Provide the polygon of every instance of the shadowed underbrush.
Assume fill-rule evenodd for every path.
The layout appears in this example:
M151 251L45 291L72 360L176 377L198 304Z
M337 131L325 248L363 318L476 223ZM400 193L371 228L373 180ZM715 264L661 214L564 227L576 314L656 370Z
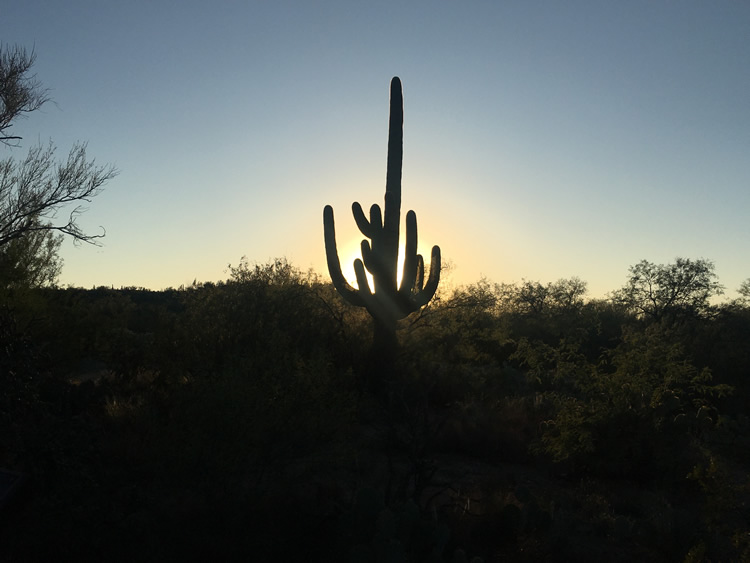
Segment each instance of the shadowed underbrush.
M739 560L750 555L748 390L750 310L736 303L693 318L645 320L614 301L584 301L579 282L509 287L480 283L444 292L426 308L405 320L399 333L401 354L375 394L364 382L368 375L370 319L338 298L330 285L279 260L262 266L241 262L226 281L157 292L138 289L42 289L7 300L0 319L2 385L0 467L25 473L29 480L14 502L4 509L0 538L7 561L85 560L187 560L460 561ZM529 297L540 288L554 296L541 305Z

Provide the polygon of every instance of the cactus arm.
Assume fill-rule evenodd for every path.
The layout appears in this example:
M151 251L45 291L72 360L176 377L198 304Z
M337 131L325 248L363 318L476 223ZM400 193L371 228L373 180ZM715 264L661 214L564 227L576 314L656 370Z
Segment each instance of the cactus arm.
M406 231L405 252L401 283L399 291L402 298L410 298L413 291L414 291L417 274L417 265L418 261L417 246L417 225L416 214L412 211L408 211L406 218Z
M370 209L370 220L368 221L364 214L361 206L358 202L354 202L352 205L353 216L358 227L363 235L371 239L377 238L378 234L383 231L381 210L379 205L373 204Z
M415 290L420 293L423 289L424 279L424 261L421 255L417 255L417 273L415 281Z
M354 268L359 290L359 295L362 300L362 305L367 306L369 300L372 296L365 270L362 260L356 259L354 263Z
M362 234L368 238L372 238L373 230L373 224L367 220L365 216L361 206L357 201L352 204L352 210L355 221ZM372 209L371 214L372 216Z
M388 264L383 261L381 253L377 251L379 242L377 239L372 241L372 245L364 239L361 244L361 253L364 264L367 269L373 277L374 287L375 291L390 291L391 285L387 283L389 270Z
M325 245L328 269L334 286L344 299L353 305L359 306L363 306L364 302L355 289L348 283L343 275L337 250L335 234L335 226L333 208L328 204L324 209L324 231Z
M357 259L354 263L355 273L359 290L359 295L365 308L372 317L378 319L383 320L387 318L393 317L393 311L389 309L388 301L382 299L382 295L374 294L371 290L368 279L366 274L365 265L362 260Z
M413 302L417 309L425 305L431 300L435 293L439 283L441 267L441 258L440 249L437 245L432 248L431 256L430 271L428 279L423 289L417 293Z
M373 204L370 209L370 224L375 233L382 230L383 226L380 205Z
M370 273L374 276L377 274L378 270L377 263L374 256L374 253L368 241L363 240L360 245L362 260L365 266Z

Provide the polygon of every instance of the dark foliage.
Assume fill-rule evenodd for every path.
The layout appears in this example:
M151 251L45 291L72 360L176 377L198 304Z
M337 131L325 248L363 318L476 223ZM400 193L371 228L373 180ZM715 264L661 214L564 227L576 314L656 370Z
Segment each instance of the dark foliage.
M332 286L282 260L258 266L243 260L224 282L166 290L39 288L7 295L0 316L0 376L5 391L0 402L0 466L28 476L25 492L4 514L0 536L4 560L254 560L387 561L519 561L742 560L750 555L748 528L750 421L748 417L750 312L742 300L696 315L644 317L615 301L585 301L580 280L493 286L486 281L440 294L425 308L401 322L398 364L375 394L361 381L367 374L371 325L365 312L340 300Z

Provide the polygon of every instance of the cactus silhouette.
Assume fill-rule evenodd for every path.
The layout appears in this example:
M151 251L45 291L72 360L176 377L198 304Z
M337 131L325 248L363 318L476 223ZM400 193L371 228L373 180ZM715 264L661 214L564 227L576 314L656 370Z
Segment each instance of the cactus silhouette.
M355 260L354 267L358 288L353 288L343 276L336 245L333 207L329 205L324 208L324 234L328 268L334 286L344 299L353 305L365 307L374 320L374 347L376 351L388 353L395 351L397 321L418 310L429 302L435 294L439 281L441 265L440 247L432 247L429 275L425 284L424 275L425 266L422 256L417 253L417 221L415 211L408 211L406 218L405 256L400 286L398 282L398 264L403 148L403 99L401 81L397 76L391 80L388 152L384 214L376 203L371 206L368 220L358 202L353 202L352 209L355 221L362 234L370 240L362 240L361 247L362 259ZM370 288L365 269L373 276L374 288Z

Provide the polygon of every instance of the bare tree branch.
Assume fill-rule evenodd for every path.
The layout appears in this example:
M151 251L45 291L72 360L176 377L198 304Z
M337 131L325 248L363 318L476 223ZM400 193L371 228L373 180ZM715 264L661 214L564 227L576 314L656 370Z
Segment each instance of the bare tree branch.
M28 74L36 59L35 51L28 52L24 47L15 46L9 49L4 47L0 43L0 141L6 145L17 146L13 141L19 141L22 137L6 133L17 118L37 110L49 100L48 92L34 74Z
M16 161L9 158L0 162L0 246L34 231L43 230L55 230L73 237L75 241L96 244L103 234L86 234L77 224L76 219L85 209L80 203L89 202L100 193L104 184L117 175L118 171L111 165L97 166L94 160L86 160L86 143L78 143L71 150L65 162L57 163L54 158L55 149L51 142L46 148L42 146L32 147L23 161ZM59 210L68 204L78 204L69 215L67 223L55 222Z
M62 264L58 251L64 235L72 237L75 243L84 242L97 245L106 232L91 234L84 232L76 221L86 209L85 205L101 192L105 183L117 175L118 171L111 165L97 166L94 160L87 160L85 143L77 142L63 161L55 160L55 146L51 142L44 146L40 144L29 149L25 158L16 159L11 157L0 160L0 286L11 287L15 285L36 286L54 284ZM0 43L0 143L16 148L21 137L8 131L16 120L40 108L49 101L48 92L30 71L36 59L34 51L29 52L20 47L4 48Z

